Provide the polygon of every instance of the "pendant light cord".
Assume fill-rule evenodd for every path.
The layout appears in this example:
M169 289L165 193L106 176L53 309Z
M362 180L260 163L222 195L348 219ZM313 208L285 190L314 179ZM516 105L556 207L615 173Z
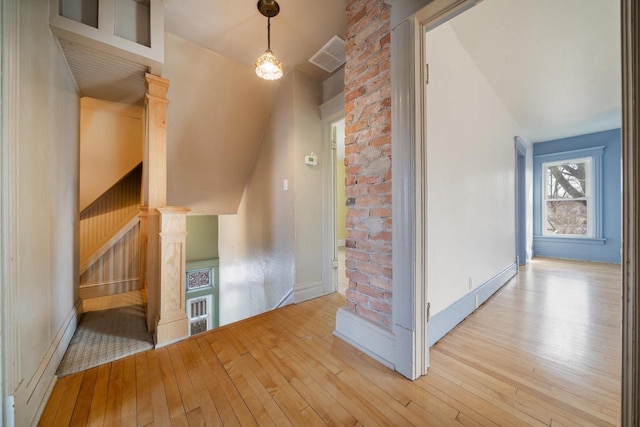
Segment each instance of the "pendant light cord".
M268 17L268 48L270 51L270 17Z

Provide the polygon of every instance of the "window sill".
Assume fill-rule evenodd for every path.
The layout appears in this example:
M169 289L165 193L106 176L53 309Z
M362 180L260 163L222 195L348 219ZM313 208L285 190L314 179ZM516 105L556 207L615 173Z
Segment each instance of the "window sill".
M581 244L590 245L604 245L607 239L601 238L572 237L562 236L534 236L534 241L538 242L559 243Z

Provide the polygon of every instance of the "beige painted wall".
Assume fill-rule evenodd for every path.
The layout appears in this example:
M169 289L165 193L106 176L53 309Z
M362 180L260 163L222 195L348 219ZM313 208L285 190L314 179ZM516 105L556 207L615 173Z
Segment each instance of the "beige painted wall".
M281 81L258 153L257 159L243 195L237 215L219 215L220 285L220 324L224 325L272 309L285 294L293 288L295 263L294 218L293 145L294 141L293 112L293 74L289 73ZM290 189L285 191L282 184L286 178Z
M80 126L80 212L99 197L143 160L143 106L128 105L85 97L81 99Z
M50 30L48 23L49 2L21 1L19 21L20 47L16 53L20 72L15 83L18 93L18 139L9 142L17 152L15 184L17 203L9 209L14 216L16 249L11 255L15 262L15 284L19 290L17 301L8 301L20 313L16 324L8 325L10 333L17 330L17 348L9 347L9 355L17 351L17 360L13 360L21 383L7 383L8 394L15 394L15 424L19 426L30 425L54 378L55 371L65 349L65 329L75 318L74 306L78 300L78 173L79 151L79 100L75 85L60 49Z
M305 155L313 153L319 156L322 152L322 123L320 119L320 111L318 107L322 102L322 85L302 72L293 69L294 87L294 154L295 182L294 186L295 202L295 285L296 291L315 285L322 285L322 213L323 209L322 198L322 163L330 159L319 159L318 165L314 166L306 165L304 161Z
M310 288L322 286L322 190L321 161L316 167L304 164L304 156L313 151L318 156L322 151L322 127L318 106L321 102L321 84L299 71L291 70L281 81L260 148L255 166L244 193L237 215L219 216L220 284L220 324L226 324L293 302L294 298L293 290L304 295ZM284 180L287 180L288 190L284 189Z
M331 76L324 81L322 86L323 96L322 102L327 102L332 98L343 93L345 87L344 83L345 75L345 68L343 67L338 70L334 72Z
M162 76L170 80L167 137L167 204L188 206L194 214L235 214L253 168L278 84L257 78L252 68L190 43L168 32L165 37L165 63Z
M211 215L189 215L186 219L187 234L186 241L186 262L191 262L218 258L218 217Z
M220 326L261 313L273 308L285 294L293 288L295 271L294 210L294 105L293 101L294 75L291 71L281 80L259 149L257 158L236 215L219 215L220 293L219 297L220 311ZM288 190L283 189L283 180L288 181Z

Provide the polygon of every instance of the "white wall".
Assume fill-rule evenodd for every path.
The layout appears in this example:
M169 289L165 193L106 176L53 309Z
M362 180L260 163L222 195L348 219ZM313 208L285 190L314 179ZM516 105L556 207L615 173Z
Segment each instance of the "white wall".
M515 163L514 136L519 134L517 125L461 45L449 24L445 24L427 33L427 59L430 75L427 97L427 191L428 299L431 303L431 314L438 313L515 261Z
M318 296L313 289L322 287L322 220L323 202L322 162L331 160L320 158L317 166L305 165L304 157L312 153L319 157L322 153L322 125L319 106L322 102L322 88L321 84L300 71L293 70L294 78L294 158L295 232L295 285L297 301L307 299L309 295Z
M257 159L240 204L237 215L219 215L220 299L220 325L226 324L273 309L277 304L293 303L293 291L303 296L322 290L322 181L321 166L304 165L304 156L312 151L320 156L322 145L322 128L318 107L321 95L321 85L299 71L291 70L281 81L259 150ZM284 191L283 180L287 180L288 189Z
M76 88L61 51L48 26L48 2L20 1L18 65L20 71L17 82L19 106L18 136L16 141L11 141L17 152L16 187L17 204L9 210L15 215L16 252L10 255L16 260L14 283L19 290L17 301L7 302L20 313L16 324L8 325L9 331L18 331L17 360L9 361L9 370L14 362L21 382L7 385L10 394L15 393L16 426L30 425L54 380L54 374L75 326L75 305L78 301L78 174L79 152L79 100ZM15 347L9 347L9 355L14 354Z
M250 176L279 83L267 81L257 78L252 67L233 61L213 52L186 41L170 33L165 33L165 62L162 75L169 80L167 122L167 200L169 205L181 205L189 207L192 213L200 215L235 214Z
M264 312L274 307L283 296L293 288L295 261L294 220L294 169L293 160L294 156L293 73L288 73L280 82L271 113L265 129L254 167L247 183L237 215L219 215L220 296L220 326ZM290 189L283 191L283 182L286 178Z

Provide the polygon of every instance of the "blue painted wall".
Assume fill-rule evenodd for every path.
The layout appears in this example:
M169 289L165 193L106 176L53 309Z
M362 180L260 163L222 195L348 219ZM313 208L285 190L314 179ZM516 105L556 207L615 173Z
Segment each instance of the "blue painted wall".
M621 263L621 153L620 144L621 134L620 129L606 131L534 144L533 150L534 160L534 241L533 248L534 256L544 256L616 263ZM605 145L602 167L603 188L602 193L603 234L604 242L596 242L591 239L569 238L541 237L542 233L541 216L542 209L541 198L541 165L543 161L535 156L554 154L567 151L585 149Z

